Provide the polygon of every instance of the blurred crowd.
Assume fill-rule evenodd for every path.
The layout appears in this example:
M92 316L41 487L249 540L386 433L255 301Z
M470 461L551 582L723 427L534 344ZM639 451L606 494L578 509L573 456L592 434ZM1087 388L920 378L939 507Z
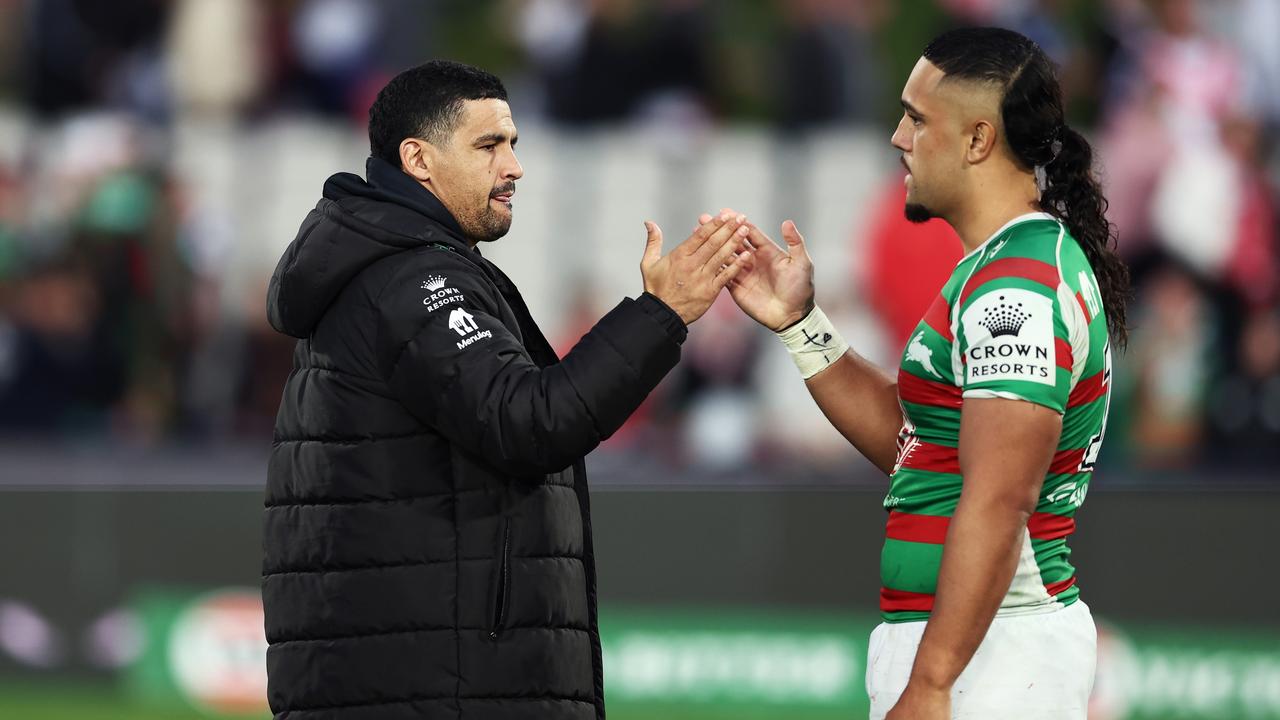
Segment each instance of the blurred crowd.
M1135 273L1131 344L1119 354L1107 449L1114 461L1161 469L1206 463L1266 469L1280 459L1280 78L1280 3L1270 0L755 0L740 3L699 0L119 0L0 0L0 138L7 118L22 118L52 142L0 144L0 435L137 443L235 441L266 442L293 345L267 328L261 312L263 282L227 278L218 259L234 239L175 171L170 150L182 127L241 128L286 117L341 125L358 135L376 90L399 69L441 55L482 65L505 78L521 116L571 131L633 126L699 133L743 125L768 127L781 139L869 126L887 137L898 113L897 92L928 37L958 24L1003 24L1035 38L1060 65L1072 119L1098 147L1121 249ZM671 462L701 462L728 468L794 453L744 418L773 375L761 368L766 336L719 305L691 341L679 371L613 444L660 450ZM867 308L890 362L960 254L958 240L939 222L914 227L901 219L901 176L886 174L882 191L863 199L869 221L857 230L858 260L837 302ZM601 311L588 293L565 309L562 326L579 331Z

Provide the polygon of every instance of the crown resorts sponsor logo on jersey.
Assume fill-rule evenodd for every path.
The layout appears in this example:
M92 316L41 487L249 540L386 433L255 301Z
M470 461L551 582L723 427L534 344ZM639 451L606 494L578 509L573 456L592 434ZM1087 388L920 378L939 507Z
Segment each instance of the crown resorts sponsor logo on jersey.
M970 343L965 360L968 382L973 383L1001 380L1019 380L1051 385L1056 383L1052 300L1038 293L1018 288L1005 288L987 293L972 302L962 315L961 322Z
M432 312L444 306L465 301L465 295L455 287L445 287L448 278L438 275L431 275L421 284L421 289L428 290L431 294L422 300L428 312Z

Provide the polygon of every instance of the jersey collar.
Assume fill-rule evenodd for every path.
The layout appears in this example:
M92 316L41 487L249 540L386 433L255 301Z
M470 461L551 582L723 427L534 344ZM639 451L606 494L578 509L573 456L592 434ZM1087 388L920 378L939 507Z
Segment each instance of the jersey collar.
M1024 214L1011 219L992 234L982 243L964 256L959 262L963 262L978 253L982 251L994 240L1015 225L1025 222L1036 220L1048 220L1058 222L1057 218L1047 212L1039 211Z

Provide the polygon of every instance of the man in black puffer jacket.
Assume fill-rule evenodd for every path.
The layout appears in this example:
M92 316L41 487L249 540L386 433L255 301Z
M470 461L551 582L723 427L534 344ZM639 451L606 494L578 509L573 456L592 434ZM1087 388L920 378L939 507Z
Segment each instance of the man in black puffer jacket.
M272 327L299 339L278 416L268 475L263 566L270 704L276 717L301 720L410 718L588 720L604 718L602 667L584 456L619 427L678 360L685 332L747 260L743 217L712 218L669 255L661 256L661 233L652 222L641 266L646 293L611 310L561 361L540 333L513 283L474 248L504 235L511 224L511 197L522 170L513 152L516 134L501 82L485 72L456 63L434 62L401 73L380 93L371 111L367 180L351 174L334 175L281 260L270 285L268 307Z

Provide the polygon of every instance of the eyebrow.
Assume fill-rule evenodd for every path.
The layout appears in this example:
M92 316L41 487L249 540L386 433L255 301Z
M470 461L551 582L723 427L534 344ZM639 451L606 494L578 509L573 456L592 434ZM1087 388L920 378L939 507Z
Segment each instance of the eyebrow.
M498 144L505 142L509 137L503 133L489 133L478 137L473 141L473 145L479 146L491 143ZM514 146L518 141L518 135L511 136L511 144Z
M904 98L900 98L900 102L903 108L910 113L921 118L926 117L909 102Z

